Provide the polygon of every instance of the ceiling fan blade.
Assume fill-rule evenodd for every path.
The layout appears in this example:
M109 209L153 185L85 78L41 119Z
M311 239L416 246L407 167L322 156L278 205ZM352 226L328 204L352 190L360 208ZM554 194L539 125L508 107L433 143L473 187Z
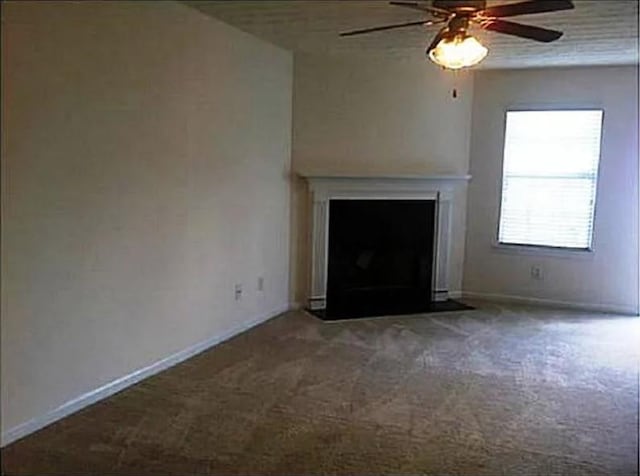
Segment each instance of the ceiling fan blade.
M437 23L430 20L424 20L422 21L417 21L398 24L389 25L356 30L345 32L340 33L340 36L351 36L379 31L401 28L423 25L428 26Z
M563 32L522 24L503 20L491 20L481 23L481 27L487 30L542 42L551 42L560 38L563 34Z
M421 4L417 2L397 1L389 1L390 5L398 6L412 9L430 13L434 15L434 16L445 17L445 18L450 16L452 13L446 10L428 6Z
M440 30L436 35L429 46L426 51L428 53L435 48L442 39L449 28L445 27Z
M532 0L524 2L511 4L493 6L477 13L482 17L490 17L495 18L529 14L533 14L569 10L575 8L571 0Z

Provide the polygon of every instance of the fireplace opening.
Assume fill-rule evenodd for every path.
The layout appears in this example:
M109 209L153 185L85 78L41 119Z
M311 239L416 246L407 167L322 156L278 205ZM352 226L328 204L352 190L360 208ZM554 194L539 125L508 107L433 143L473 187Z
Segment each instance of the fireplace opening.
M333 200L329 201L328 263L326 319L340 319L370 316L419 313L429 311L432 301L432 289L436 208L436 200Z

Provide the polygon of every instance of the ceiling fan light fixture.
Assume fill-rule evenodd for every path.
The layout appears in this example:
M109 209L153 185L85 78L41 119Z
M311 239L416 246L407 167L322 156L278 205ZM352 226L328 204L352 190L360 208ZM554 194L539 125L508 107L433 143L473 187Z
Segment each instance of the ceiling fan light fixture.
M429 58L435 63L445 68L454 70L472 66L478 64L485 58L488 53L488 49L481 44L476 38L466 33L457 33L454 35L449 35L444 37L435 47L428 51Z

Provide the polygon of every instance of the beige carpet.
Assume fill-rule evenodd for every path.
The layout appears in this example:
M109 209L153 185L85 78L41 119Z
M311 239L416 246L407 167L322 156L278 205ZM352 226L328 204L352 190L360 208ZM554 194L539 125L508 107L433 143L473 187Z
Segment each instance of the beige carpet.
M325 323L300 311L286 314L1 450L4 474L114 475L171 474L352 474L515 475L636 475L638 471L638 319L500 306L476 303L480 310L409 317Z

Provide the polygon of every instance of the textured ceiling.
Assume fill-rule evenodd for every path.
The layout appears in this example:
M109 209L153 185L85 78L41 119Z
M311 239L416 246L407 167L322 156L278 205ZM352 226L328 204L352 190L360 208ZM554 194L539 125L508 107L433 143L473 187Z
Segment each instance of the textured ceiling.
M399 57L422 56L438 27L413 27L405 29L379 32L362 36L342 38L337 35L341 31L398 22L415 21L429 16L417 11L389 5L385 1L345 0L300 0L262 1L229 0L225 1L190 1L184 2L203 12L289 50L314 53L376 55ZM521 16L511 20L564 31L564 36L554 43L545 44L479 30L476 35L491 51L481 68L515 68L584 65L629 64L638 63L638 0L574 0L575 9L556 13ZM489 1L488 5L515 3L514 1Z

